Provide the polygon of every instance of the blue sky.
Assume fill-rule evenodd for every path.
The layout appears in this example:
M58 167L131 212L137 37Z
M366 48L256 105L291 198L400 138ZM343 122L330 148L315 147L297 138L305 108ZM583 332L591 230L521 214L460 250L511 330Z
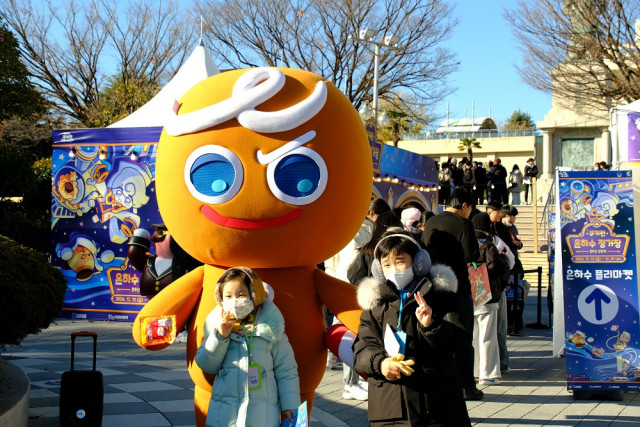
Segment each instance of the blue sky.
M436 113L444 118L449 104L449 115L451 119L466 117L471 117L472 103L475 103L474 117L491 116L498 124L505 121L517 109L530 114L535 122L542 120L551 107L551 96L527 87L519 77L515 65L521 62L522 55L511 33L510 27L503 17L504 6L515 7L517 0L446 0L455 7L454 13L459 19L459 24L455 27L451 38L443 45L455 52L460 63L459 70L450 77L450 85L457 88L456 92L445 99L436 107ZM179 1L179 8L184 9L191 5L192 1ZM211 42L205 39L205 43Z
M521 62L522 54L511 33L510 26L503 17L504 6L515 7L516 0L450 0L450 4L455 5L455 13L460 22L445 46L457 53L460 62L459 71L453 74L450 79L451 85L459 89L454 94L446 98L436 110L439 115L446 116L446 103L449 103L450 118L463 118L466 108L466 117L471 117L472 102L475 102L475 117L489 116L489 112L496 123L503 122L517 109L530 114L534 121L541 121L551 107L551 96L528 87L520 78L515 66Z

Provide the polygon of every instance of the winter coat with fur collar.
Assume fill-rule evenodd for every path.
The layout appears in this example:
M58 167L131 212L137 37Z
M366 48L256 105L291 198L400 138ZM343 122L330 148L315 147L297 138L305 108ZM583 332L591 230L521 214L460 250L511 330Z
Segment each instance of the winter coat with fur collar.
M203 371L217 375L211 395L211 401L206 421L206 426L272 426L277 427L280 423L280 410L295 409L300 405L300 391L297 367L292 348L284 331L284 318L274 303L269 300L265 300L255 323L255 332L250 340L253 359L261 368L262 386L257 389L248 390L248 377L249 355L247 341L243 336L232 332L228 339L222 339L216 332L221 316L221 307L217 306L207 317L204 328L206 336L196 354L195 361Z
M453 352L470 345L471 335L464 326L458 306L456 275L450 267L442 265L434 265L427 277L415 278L410 293L406 298L400 317L401 328L407 335L405 358L415 360L414 374L394 381L387 380L383 375L380 367L382 360L390 356L385 350L384 333L387 324L396 331L399 316L401 297L393 282L368 279L360 283L358 290L358 301L363 310L357 337L353 345L355 369L369 377L369 420L372 425L383 424L395 420L405 420L403 425L420 426L439 425L466 426L470 423L458 378ZM414 297L415 291L420 291L433 311L432 322L428 327L421 326L414 314L418 305Z

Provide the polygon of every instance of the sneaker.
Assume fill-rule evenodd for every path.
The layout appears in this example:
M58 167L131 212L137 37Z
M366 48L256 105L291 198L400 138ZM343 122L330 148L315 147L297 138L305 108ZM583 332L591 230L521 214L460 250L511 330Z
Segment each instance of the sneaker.
M480 390L475 387L468 387L463 390L463 392L465 400L481 400L483 399L484 393Z
M188 334L186 330L181 331L176 337L175 342L187 342Z
M360 379L357 383L357 386L364 390L368 392L368 382L364 380Z
M501 383L500 379L496 378L491 378L493 379L481 379L479 380L479 384L484 385L496 385Z
M327 360L327 364L326 365L328 369L333 370L342 369L342 362L332 353L330 353Z
M362 389L357 383L353 385L345 385L342 395L343 399L348 400L357 400L364 401L368 400L368 391Z
M507 368L500 368L501 374L510 373L511 371L510 367L505 367Z

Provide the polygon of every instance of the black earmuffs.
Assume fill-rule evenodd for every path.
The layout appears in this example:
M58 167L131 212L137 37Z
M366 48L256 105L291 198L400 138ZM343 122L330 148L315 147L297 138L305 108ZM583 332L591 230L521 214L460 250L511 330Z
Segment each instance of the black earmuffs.
M386 280L383 271L381 264L377 256L377 254L380 243L386 239L393 237L399 237L404 238L414 243L418 248L418 250L413 258L413 262L412 269L415 276L424 276L428 274L432 265L430 256L426 250L422 248L418 242L413 238L404 234L392 234L382 238L376 245L373 253L374 257L371 267L372 278L383 281Z

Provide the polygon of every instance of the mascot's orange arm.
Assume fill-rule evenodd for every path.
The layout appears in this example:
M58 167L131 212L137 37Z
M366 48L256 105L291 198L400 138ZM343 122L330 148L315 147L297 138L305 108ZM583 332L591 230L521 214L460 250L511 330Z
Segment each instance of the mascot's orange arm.
M333 277L318 269L314 273L314 281L317 295L322 303L346 326L355 333L357 333L360 320L360 316L362 311L357 302L356 292L357 288L353 285Z
M153 316L176 315L176 333L180 332L190 317L199 298L202 292L204 269L203 267L199 267L170 284L145 305L139 313L134 322L132 332L134 340L138 345L142 346L140 318L147 316ZM161 350L170 344L162 344L153 346L145 346L144 348L151 350Z

